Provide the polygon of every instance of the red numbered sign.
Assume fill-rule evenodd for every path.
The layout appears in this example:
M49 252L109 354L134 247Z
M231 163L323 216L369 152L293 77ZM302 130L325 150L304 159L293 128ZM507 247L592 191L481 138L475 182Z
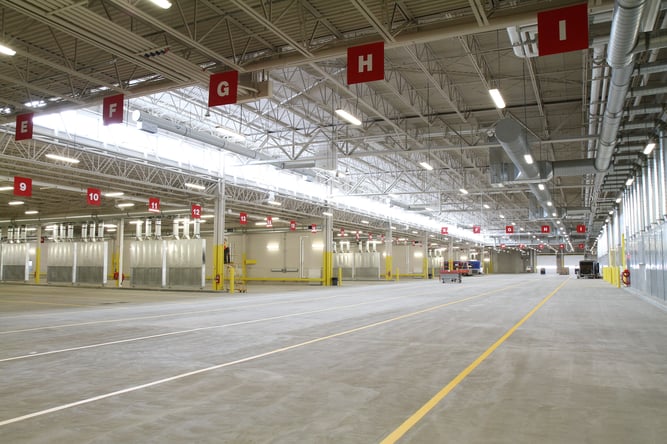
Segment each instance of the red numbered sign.
M316 224L312 224L311 228L311 232L314 233L318 232L317 231L317 226Z
M560 245L559 243L559 247L562 251L565 247L565 245L561 243Z
M14 178L14 195L18 196L22 196L29 197L32 195L32 180L29 178L27 178L16 176Z
M576 227L576 232L579 233L586 233L586 226L582 224L578 224Z
M210 107L229 104L233 104L237 102L238 86L238 71L229 71L216 74L210 75L209 89L208 106Z
M519 244L519 249L523 250L527 247L526 246L525 244Z
M373 238L372 232L371 234L369 231L368 238L370 240L374 239Z
M542 225L541 228L541 232L544 233L550 233L550 226L548 225Z
M272 216L267 216L266 219L266 224L267 228L271 228L273 227L272 222Z
M200 219L202 214L202 209L201 205L199 205L193 204L191 207L191 217L194 219Z
M541 251L542 250L544 249L544 244L539 244L538 247Z
M507 248L506 247L506 244L502 243L504 244L500 244L500 248L503 249Z
M88 188L87 191L87 201L88 205L99 206L101 206L101 191L100 189L92 188Z
M514 226L510 225L505 226L506 234L514 234Z
M360 237L359 232L356 232L355 236L355 240L358 241L360 240Z
M295 231L296 229L296 221L292 220L291 222L290 220L290 231Z
M239 219L240 224L242 225L246 225L248 221L248 217L247 213L243 212L240 212Z
M473 230L472 228L474 234L480 234L481 232L481 226L473 226Z
M345 236L345 230L346 229L342 228L340 230L340 235L341 237Z
M448 235L448 227L441 227L441 235Z
M148 203L148 211L151 212L160 212L160 199L155 197L150 197Z
M579 243L578 247L580 248L578 249L584 250L585 248L585 247L584 243Z

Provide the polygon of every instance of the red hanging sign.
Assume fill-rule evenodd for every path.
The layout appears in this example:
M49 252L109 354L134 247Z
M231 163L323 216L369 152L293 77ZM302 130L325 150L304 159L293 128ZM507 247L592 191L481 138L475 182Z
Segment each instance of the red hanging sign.
M317 231L317 226L316 224L312 224L311 227L311 231L312 233L316 233Z
M544 233L550 233L550 226L548 225L542 225L541 228L541 232Z
M373 237L372 233L369 232L368 235L368 239L371 240L373 239Z
M13 194L16 196L20 196L29 197L32 195L32 179L16 176L14 178L14 190Z
M508 225L505 227L506 233L507 234L514 234L514 226L512 225Z
M506 244L502 243L504 244L500 244L500 248L503 249L507 248L506 247Z
M585 248L585 244L583 243L579 243L578 245L579 249L584 250Z
M586 233L586 225L580 224L579 223L576 227L576 232L579 233Z
M347 48L347 83L348 85L373 81L384 79L384 41Z
M361 240L360 239L360 236L358 230L355 235L356 242L357 241Z
M15 139L16 141L32 139L33 135L33 119L34 113L27 113L27 114L16 115L16 126Z
M238 83L238 78L239 76L237 71L228 71L211 75L209 82L209 89L208 106L210 107L237 103Z
M108 125L116 123L123 123L124 107L124 95L122 94L112 96L106 97L103 100L102 114L103 120L103 125Z
M292 220L291 222L290 220L290 231L295 231L297 226L296 221Z
M157 213L160 212L160 199L156 197L149 197L148 204L148 211Z
M345 230L346 229L342 228L340 230L340 235L341 237L345 236Z
M88 188L87 191L87 203L88 205L97 206L101 206L101 191L100 189L92 188Z
M273 227L272 222L272 216L267 216L266 219L266 226L267 228L271 228Z
M539 56L544 56L589 48L588 22L588 5L584 3L567 7L542 12L538 12L537 17L537 25L538 46Z
M199 205L193 204L191 207L191 217L194 219L201 219L202 209L201 205Z
M480 234L481 232L481 226L473 226L472 230L474 234Z
M448 235L448 227L441 227L441 235Z
M561 243L560 245L559 243L559 247L562 251L565 247L565 245Z
M239 217L239 223L242 225L246 225L248 221L248 217L247 213L243 212L240 212Z

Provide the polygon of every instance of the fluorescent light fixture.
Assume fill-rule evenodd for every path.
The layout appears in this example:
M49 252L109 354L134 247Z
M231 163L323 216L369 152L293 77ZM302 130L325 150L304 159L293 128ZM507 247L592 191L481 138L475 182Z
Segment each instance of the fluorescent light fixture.
M429 163L425 162L420 162L419 164L426 170L430 171L434 169L433 168Z
M102 196L109 197L120 197L124 195L124 192L107 192L102 194L104 195Z
M547 206L551 207L553 204L551 201L547 201Z
M358 126L362 124L361 120L356 117L345 110L343 109L338 109L334 111L339 117L353 125Z
M258 226L266 226L267 224L267 222L263 222L259 221L261 222L255 222L255 225Z
M633 181L634 181L634 177L631 177L627 179L625 185L628 186L632 185Z
M281 202L273 200L271 200L267 202L268 204L276 206L281 206L282 204Z
M648 143L643 151L644 156L645 155L649 155L654 149L656 145L654 141L653 143L652 141Z
M168 9L173 5L167 0L150 0L152 3L159 7L163 9Z
M0 187L0 191L7 191L12 190L15 188L12 186L2 186L4 187Z
M557 219L556 224L560 224L560 220L558 220Z
M207 214L205 215L201 215L201 219L206 219L212 218L216 217L212 214Z
M533 158L531 154L525 154L524 157L525 162L530 165L534 163L534 162Z
M333 215L333 213L329 212L323 212L322 215L332 217Z
M622 199L622 197L620 196L614 201L617 203L621 203Z
M80 162L78 159L67 157L49 153L44 156L50 159L64 162L68 163L77 164Z
M117 225L115 224L104 223L104 228L106 229L113 228L117 228Z
M552 212L552 217L556 217L557 215L557 213L556 212Z
M26 202L22 201L18 201L18 200L16 201L12 201L8 202L8 205L13 206L23 205Z
M468 193L468 191L464 188L460 188L459 190L461 194L467 195Z
M222 136L228 137L235 140L244 141L246 140L245 136L241 134L226 128L224 127L218 126L215 128L218 133Z
M361 220L360 222L364 224L369 224L369 221L367 220Z
M135 221L130 221L129 224L134 225L139 225L143 224L143 221L141 220L133 220Z
M119 203L116 205L118 208L122 208L133 207L135 204L131 202L126 202L128 203Z
M24 214L28 215L32 215L37 214L40 212L36 210L26 210Z
M10 56L14 56L16 53L16 51L7 46L0 44L0 53L6 55Z
M487 204L483 204L483 208L488 209L491 207Z
M205 190L206 188L205 186L193 183L186 182L184 185L189 188L195 189L198 190Z
M490 88L489 93L497 108L502 109L506 107L505 101L504 100L499 90L497 89L491 89Z
M541 183L539 184L538 185L539 190L545 190L545 185Z
M503 219L506 217L502 214L499 214L499 218Z

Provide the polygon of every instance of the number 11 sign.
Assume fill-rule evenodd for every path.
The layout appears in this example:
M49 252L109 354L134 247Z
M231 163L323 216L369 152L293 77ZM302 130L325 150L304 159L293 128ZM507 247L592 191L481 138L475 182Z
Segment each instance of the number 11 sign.
M150 197L148 203L148 211L151 212L160 212L160 199L155 197Z

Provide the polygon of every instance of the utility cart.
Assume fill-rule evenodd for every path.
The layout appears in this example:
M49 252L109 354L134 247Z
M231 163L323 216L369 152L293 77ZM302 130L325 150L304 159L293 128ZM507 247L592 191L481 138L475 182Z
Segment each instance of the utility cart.
M444 270L440 270L440 279L441 283L462 283L461 274L466 270L446 270L442 269Z

